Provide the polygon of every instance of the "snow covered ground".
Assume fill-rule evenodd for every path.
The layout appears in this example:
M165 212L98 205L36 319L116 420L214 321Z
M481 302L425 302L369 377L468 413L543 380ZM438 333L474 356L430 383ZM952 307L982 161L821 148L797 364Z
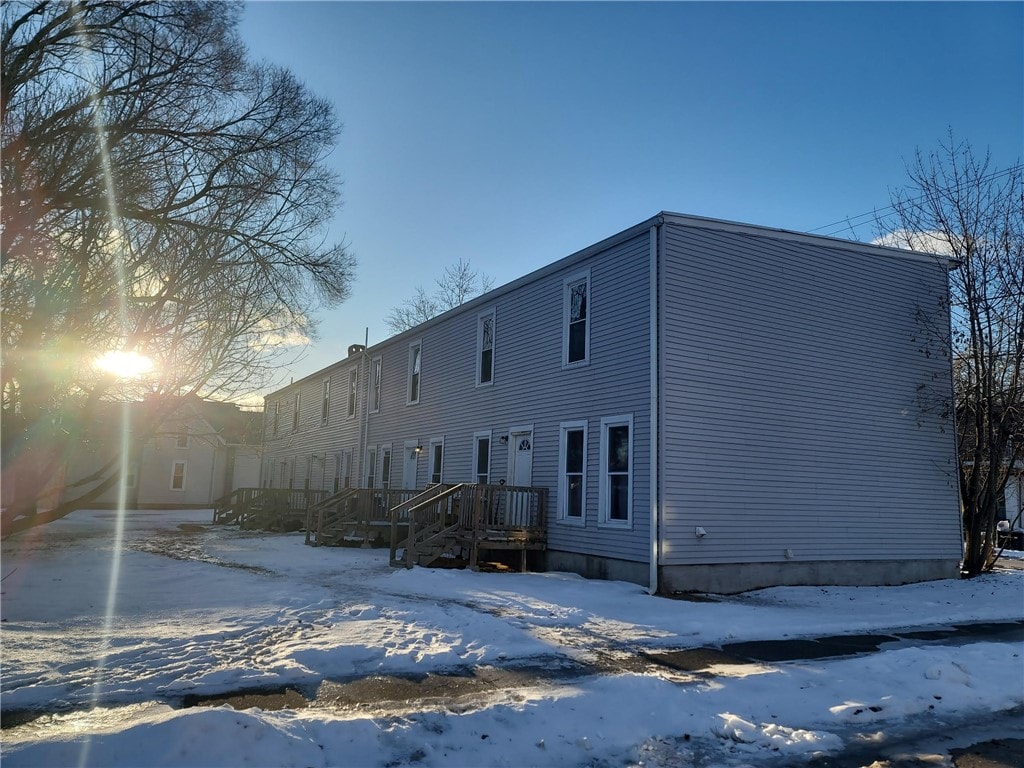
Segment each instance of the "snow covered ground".
M1024 618L1024 569L1006 569L975 579L883 588L777 588L703 603L652 597L634 584L585 580L568 574L504 574L432 569L396 570L387 565L387 550L305 548L301 535L257 534L208 525L209 511L130 512L121 527L115 512L82 512L2 545L1 704L7 724L32 709L49 713L2 732L3 767L23 766L591 766L789 766L845 750L936 752L935 765L949 765L945 750L968 744L988 726L992 736L1023 736L1024 650L1019 640L980 637L886 644L879 652L844 658L720 666L694 675L649 662L644 653L754 640L809 637ZM181 707L193 697L288 686L315 700L288 708Z

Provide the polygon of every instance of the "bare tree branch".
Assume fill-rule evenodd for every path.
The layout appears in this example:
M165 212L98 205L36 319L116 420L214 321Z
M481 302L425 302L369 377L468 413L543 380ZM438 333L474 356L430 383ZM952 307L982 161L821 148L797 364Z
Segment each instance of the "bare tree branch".
M331 104L313 95L286 69L248 60L238 34L239 3L79 0L75 2L6 2L2 8L2 79L0 83L0 181L4 190L0 279L5 308L0 322L4 484L17 490L7 521L36 516L38 501L77 436L60 425L80 421L95 398L179 397L188 394L233 399L260 387L289 348L279 340L311 335L313 312L348 297L355 263L343 245L324 242L324 233L340 206L339 179L324 163L341 130ZM159 375L144 381L114 383L92 370L92 358L111 349L134 350L155 360Z
M951 131L938 150L924 155L919 149L908 169L908 185L891 193L893 214L877 223L882 241L955 258L961 265L950 274L950 327L931 322L923 325L923 351L948 350L952 353L954 402L944 406L956 415L959 444L959 469L965 543L963 572L970 577L992 567L999 508L1007 483L1024 459L1024 207L1024 173L1019 161L1008 169L996 170L989 154L977 157L968 142L958 141ZM929 399L930 385L922 385L925 401Z
M473 268L469 261L459 260L456 264L445 267L441 276L435 281L436 287L432 294L428 294L422 286L417 286L415 295L402 304L391 309L385 320L386 325L393 334L400 333L464 303L474 297L490 290L493 286L493 279Z

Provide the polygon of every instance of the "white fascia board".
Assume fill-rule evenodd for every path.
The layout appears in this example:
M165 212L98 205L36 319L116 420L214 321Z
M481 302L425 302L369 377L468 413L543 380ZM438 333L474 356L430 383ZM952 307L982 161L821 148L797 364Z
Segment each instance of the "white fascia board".
M829 236L806 233L778 228L669 212L663 212L659 215L668 223L680 226L730 232L755 236L794 241L882 256L908 258L933 262L939 260L947 262L950 268L954 268L960 264L957 260L944 255L879 245Z

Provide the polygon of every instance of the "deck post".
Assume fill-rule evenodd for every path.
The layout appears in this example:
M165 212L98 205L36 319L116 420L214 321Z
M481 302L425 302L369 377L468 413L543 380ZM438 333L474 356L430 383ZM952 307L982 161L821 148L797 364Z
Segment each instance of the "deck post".
M411 509L408 511L408 520L406 546L404 557L407 570L413 568L415 524L415 516Z

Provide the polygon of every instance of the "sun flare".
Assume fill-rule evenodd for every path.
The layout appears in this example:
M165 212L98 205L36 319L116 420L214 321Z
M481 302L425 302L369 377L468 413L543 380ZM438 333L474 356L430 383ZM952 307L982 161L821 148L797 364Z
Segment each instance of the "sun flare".
M154 366L152 359L133 351L119 351L115 350L107 352L95 359L94 365L101 371L108 374L125 378L135 378L143 375L152 370Z

